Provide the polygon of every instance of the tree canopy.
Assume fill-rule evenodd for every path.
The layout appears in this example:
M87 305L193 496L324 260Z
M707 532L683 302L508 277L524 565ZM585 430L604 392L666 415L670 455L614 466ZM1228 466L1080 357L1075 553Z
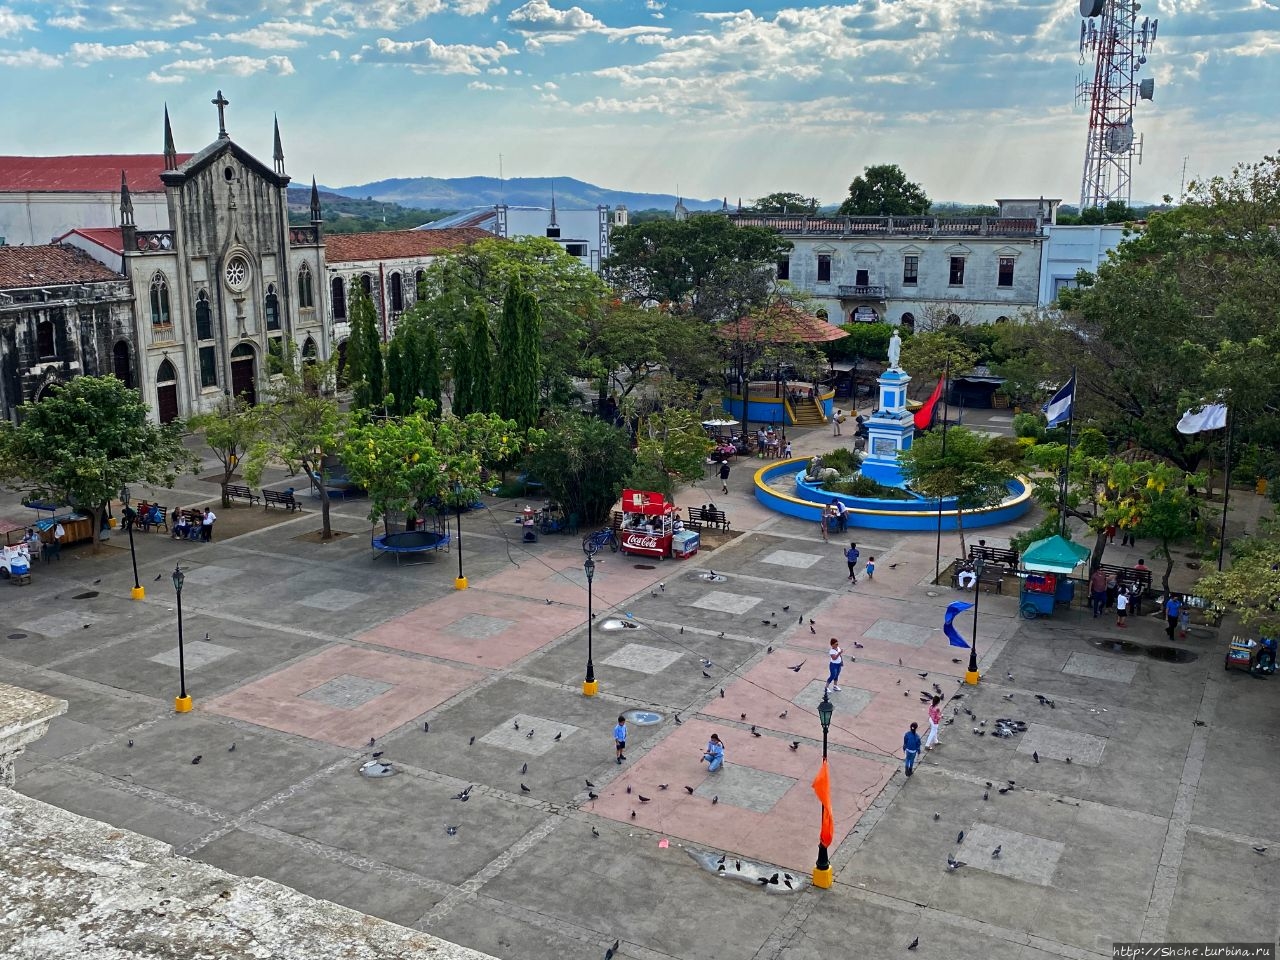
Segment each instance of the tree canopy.
M775 192L754 200L750 208L751 212L770 214L811 214L816 212L817 204L816 199L794 192Z
M838 211L840 215L863 216L890 216L923 215L929 211L930 201L923 188L919 184L909 181L901 168L897 164L868 165L862 174L854 178L849 187L849 195L841 204Z

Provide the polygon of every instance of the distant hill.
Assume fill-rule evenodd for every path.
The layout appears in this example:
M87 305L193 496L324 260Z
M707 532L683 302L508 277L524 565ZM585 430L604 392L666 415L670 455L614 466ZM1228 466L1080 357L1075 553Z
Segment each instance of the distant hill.
M514 206L549 207L553 193L558 207L566 209L590 209L602 204L610 207L624 204L630 209L673 209L677 200L675 194L659 194L612 190L572 178L562 177L518 178L503 180L491 177L438 178L418 177L390 179L359 185L324 189L342 196L398 204L405 207L455 211L504 203ZM722 201L684 198L685 205L690 211L720 209Z
M321 211L326 233L373 232L383 230L411 229L444 216L452 210L410 208L398 204L349 197L327 190L320 190ZM298 225L310 223L310 187L289 187L288 192L288 203L291 223Z

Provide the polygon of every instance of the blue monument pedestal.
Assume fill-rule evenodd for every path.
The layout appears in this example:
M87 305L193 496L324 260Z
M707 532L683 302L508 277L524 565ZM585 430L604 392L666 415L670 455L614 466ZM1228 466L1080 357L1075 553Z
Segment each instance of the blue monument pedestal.
M865 421L868 433L866 455L861 468L861 474L888 486L901 486L903 480L898 460L904 451L910 449L914 435L914 416L906 409L907 387L911 379L905 371L895 367L884 372L879 379L879 401L877 407Z

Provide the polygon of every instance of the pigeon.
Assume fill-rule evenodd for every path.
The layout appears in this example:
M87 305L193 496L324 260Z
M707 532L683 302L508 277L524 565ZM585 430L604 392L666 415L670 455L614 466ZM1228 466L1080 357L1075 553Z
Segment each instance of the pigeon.
M952 872L960 867L964 866L965 862L957 860L950 852L947 857L947 872Z
M718 638L724 638L725 634L723 631L718 634Z
M787 667L793 672L799 673L807 661L806 659L799 664L792 666Z
M469 745L474 745L475 741L475 736L471 736L469 740Z
M643 795L637 795L640 802L645 803L650 802L651 798L647 797Z
M794 889L790 879L789 875L783 878L783 884L789 889Z
M591 832L592 836L599 838L600 834L597 828L593 825L591 828Z
M677 713L674 717L674 721L677 726L683 723L678 713Z
M101 578L100 578L93 580L93 584L96 585L101 583Z
M668 789L669 784L665 783L660 783L658 787L660 791L664 791Z
M660 591L665 592L665 583L660 582L658 585Z
M956 840L956 844L962 844L965 836L965 831L961 830L958 834Z
M520 729L519 725L518 720L514 721L513 722L513 729L518 731Z
M1264 846L1255 846L1251 847L1255 852L1261 855L1265 853L1268 848Z
M719 694L721 698L725 698L725 692L723 688L720 688Z
M705 667L710 667L714 664L710 659L706 658L699 658L701 664Z
M919 940L918 936L913 939L913 941L907 946L907 950L912 951L916 950L919 944Z
M989 793L984 791L983 798L984 802L989 800Z
M527 774L528 764L526 762L522 764L521 775Z
M997 847L992 851L991 856L992 859L999 859L1001 854L1002 845L997 845Z
M710 674L705 670L702 671L702 676L709 679L711 678L711 674Z
M1199 726L1201 727L1206 726L1206 722L1202 720L1197 719L1193 721L1195 726Z
M475 785L470 785L462 791L452 797L451 799L463 801L469 798L469 794Z
M636 811L632 809L630 816L631 819L635 819L636 815Z
M1004 795L1008 793L1012 788L1007 787L999 788L998 792L1000 795Z
M1033 751L1032 758L1034 763L1040 763L1039 757L1037 751Z
M134 741L133 739L129 739L127 744L128 748L132 748L134 745Z
M694 788L693 788L685 784L684 788L689 795L695 794Z
M797 624L799 625L803 624L804 620L803 614L801 614L798 618Z
M766 650L766 654L770 654L774 651L772 645L768 645Z
M551 599L547 598L546 600L545 598L545 604L548 605L552 605L553 601Z
M990 789L993 785L994 784L990 781L986 781L985 786Z
M1017 782L1011 779L1006 782L1011 786L1015 786Z
M753 725L750 732L753 736L758 738L763 736L755 729L757 728Z
M596 785L588 779L585 779L585 784L588 788L592 788Z
M922 679L927 679L928 675L928 672L923 672L916 674Z
M1011 672L1007 672L1007 678L1010 682L1014 680L1014 676Z
M370 747L374 746L376 742L376 738L372 737L371 737L368 744Z
M552 739L555 741L560 741L562 738L562 732L557 732L556 736Z
M207 631L206 635L204 639L206 643L211 641L211 634Z
M384 755L384 751L377 751L372 754L372 759L377 759Z
M680 635L683 635L685 631L683 626L681 626L679 632Z
M789 710L785 710L779 715L779 719L784 719L788 717Z
M202 755L196 755L191 761L191 765L196 765L200 763L202 759Z
M900 658L898 658L897 662L899 666L902 666L903 664L902 659Z
M940 818L940 813L936 812L933 815L933 819L936 823Z
M775 872L766 882L770 884L777 885L779 881L779 873Z
M768 619L762 619L761 622L764 625L768 625L772 622Z
M612 945L608 948L604 957L604 960L612 960L620 945L620 940L616 939Z
M794 752L797 751L800 745L800 741L793 741L790 745L790 750Z
M711 801L711 804L714 805L718 804L718 795L714 795Z
M531 728L526 735L526 739L532 739L535 732L535 728Z
M155 579L155 583L156 582L160 581L163 577L163 572L162 574L158 574Z
M735 860L735 864L736 870L740 872L742 868L741 861L739 860Z
M446 831L447 835L452 836L456 836L458 831L458 827L453 825L446 825Z
M888 565L889 570L890 569L896 569L900 563L896 562L895 562Z
M963 661L959 658L952 658L952 663L955 664L959 664Z
M865 645L855 640L853 643L853 647L856 649L864 649Z
M789 605L785 605L781 608L784 612L788 612L790 608L790 606Z
M520 789L522 793L528 793L532 791L528 788L525 784L521 783L520 782Z
M1072 763L1072 759L1068 756L1069 757L1065 757L1065 763L1070 764Z
M747 713L741 713L740 715L740 719L745 721L747 717Z
M588 793L588 799L593 800L598 799L598 794L590 791Z
M632 786L628 785L626 788L626 792L629 796L632 792Z
M816 635L816 629L811 625L809 629L810 629L811 634Z

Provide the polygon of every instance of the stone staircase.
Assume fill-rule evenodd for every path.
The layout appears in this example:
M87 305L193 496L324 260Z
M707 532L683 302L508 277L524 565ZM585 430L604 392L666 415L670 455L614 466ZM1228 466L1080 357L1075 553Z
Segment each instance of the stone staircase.
M827 424L828 420L817 402L803 399L791 406L793 417L793 426L805 428L819 427Z

